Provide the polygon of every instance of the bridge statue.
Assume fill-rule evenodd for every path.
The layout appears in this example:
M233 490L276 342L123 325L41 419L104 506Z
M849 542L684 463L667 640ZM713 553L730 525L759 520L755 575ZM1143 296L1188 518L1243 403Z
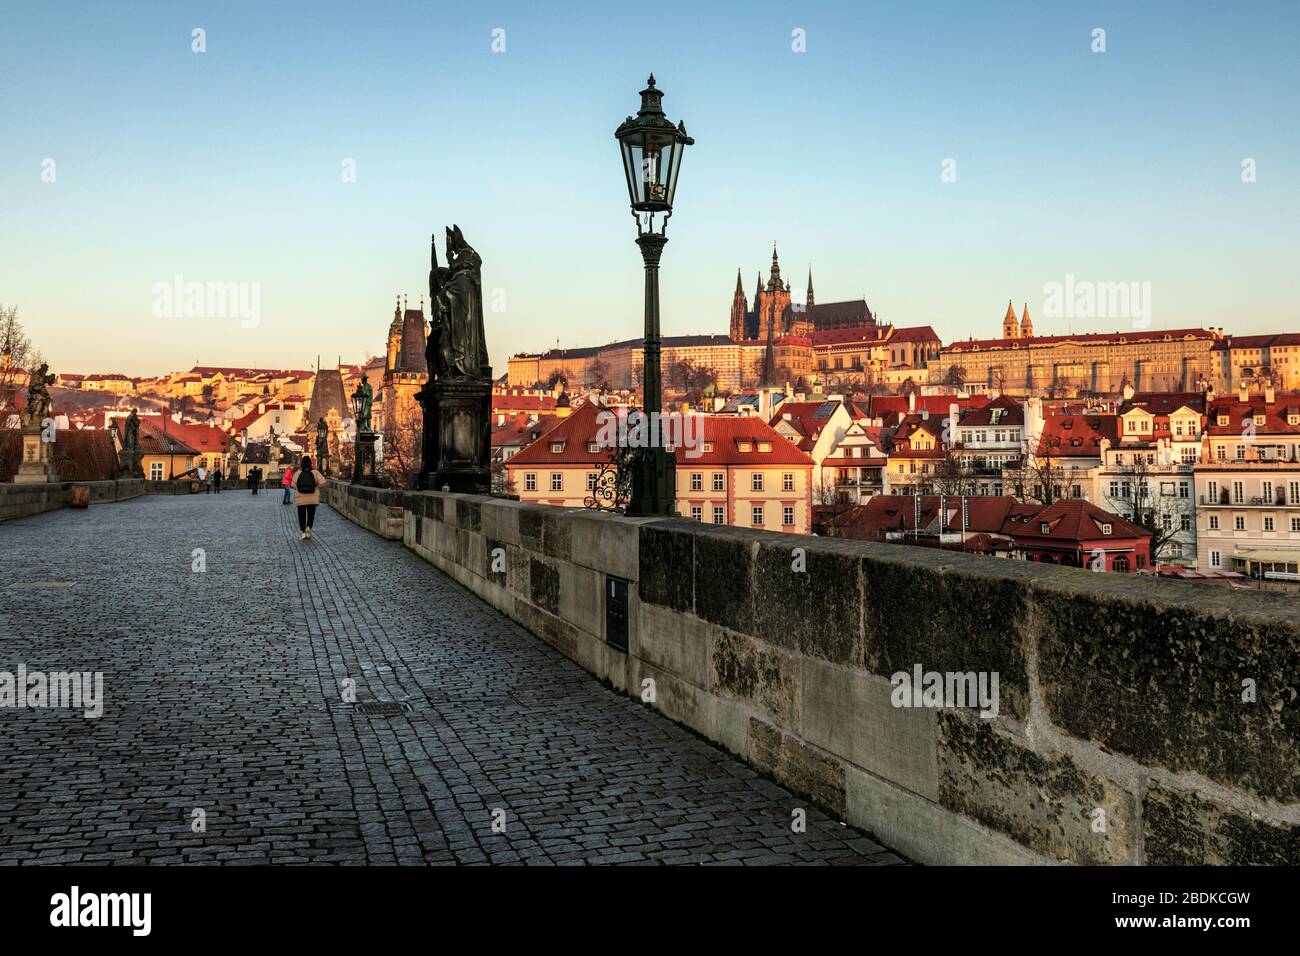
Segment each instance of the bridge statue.
M52 400L47 387L55 381L55 376L48 373L48 363L43 363L30 372L27 388L27 402L23 421L29 427L39 429L52 410Z
M316 435L315 444L317 469L323 473L328 474L329 469L328 442L329 427L324 417L320 417L316 426Z
M466 241L458 225L446 229L447 266L438 265L436 237L431 237L430 272L431 324L425 349L430 378L417 396L424 411L422 460L416 487L486 494L490 488L491 371L485 340L480 254Z

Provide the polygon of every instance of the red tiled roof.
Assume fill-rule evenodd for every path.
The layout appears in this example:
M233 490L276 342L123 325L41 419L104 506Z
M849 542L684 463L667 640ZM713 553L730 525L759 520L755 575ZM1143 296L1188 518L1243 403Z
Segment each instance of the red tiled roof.
M1116 415L1059 415L1045 418L1039 444L1039 454L1054 457L1100 457L1100 440L1104 438L1115 444L1119 438L1118 421Z
M1270 348L1280 346L1295 346L1300 345L1300 333L1284 333L1280 334L1266 334L1246 336L1228 335L1218 341L1212 346L1211 350Z
M982 408L990 404L991 400L987 395L976 395L960 398L955 395L918 395L916 399L916 412L927 410L933 415L948 412L950 404L955 403L962 410L973 408ZM873 395L868 398L868 413L870 417L884 419L892 415L905 416L909 413L908 397L900 395Z
M1247 401L1243 403L1235 396L1215 399L1209 412L1206 430L1212 435L1241 435L1247 419L1252 420L1261 413L1264 417L1264 423L1255 425L1255 434L1300 434L1300 425L1287 424L1288 411L1300 411L1300 393L1276 393L1274 403L1268 405L1262 395L1249 396ZM1219 416L1225 412L1228 416L1228 423L1222 426L1217 424Z
M940 341L938 336L929 325L916 327L896 328L893 336L890 337L890 342L899 341L899 342L920 341L926 342L931 341L936 342Z
M699 446L689 453L679 445L673 450L680 467L714 465L813 465L811 458L757 417L752 415L738 416L701 415L696 417L694 437ZM583 405L534 442L509 459L506 465L554 465L598 464L609 460L611 449L599 445L591 451L591 443L598 441L602 426L601 412L614 413L593 401ZM771 451L757 451L757 442L769 442ZM742 452L738 446L743 442L751 443L752 451ZM554 452L550 448L557 443L562 443L562 451Z

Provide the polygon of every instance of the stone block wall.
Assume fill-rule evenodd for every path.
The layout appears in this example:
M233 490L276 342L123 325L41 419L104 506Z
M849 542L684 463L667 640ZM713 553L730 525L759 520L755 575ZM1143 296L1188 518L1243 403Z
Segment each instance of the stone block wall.
M328 492L334 507L359 524L404 544L592 673L642 700L653 685L654 706L911 858L928 863L1062 863L1095 864L1300 863L1300 604L1286 596L1000 560L891 545L776 534L673 520L637 519L474 496L339 487ZM896 707L892 675L922 671L997 674L997 716L981 717L978 706ZM610 575L628 581L629 643L626 653L606 643Z
M69 506L73 482L27 484L0 483L0 521L35 515ZM76 482L91 487L91 503L111 502L129 499L147 493L145 481L140 480Z

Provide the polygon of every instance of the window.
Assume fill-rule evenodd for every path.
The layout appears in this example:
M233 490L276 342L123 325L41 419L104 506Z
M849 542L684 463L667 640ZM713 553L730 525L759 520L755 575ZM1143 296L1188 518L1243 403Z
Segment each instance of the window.
M1111 535L1113 526L1109 523L1101 524L1101 533L1104 535Z
M720 472L713 473L712 485L713 491L723 491L725 488L725 474Z
M789 527L794 525L795 521L794 516L794 508L791 506L785 506L783 509L782 519L783 526Z
M537 491L537 477L536 473L525 473L525 490L530 491Z
M783 491L790 492L794 491L795 484L793 473L783 473L782 480L782 485Z
M1265 516L1263 519L1263 530L1266 532L1270 532L1274 531L1274 520L1273 516Z
M1117 572L1128 572L1129 568L1129 564L1128 559L1124 556L1118 556L1114 558L1112 565L1112 569Z
M1300 533L1300 517L1291 517L1291 531L1294 532Z
M1185 531L1191 531L1191 516L1187 514L1182 514L1180 517L1180 530Z
M562 453L564 449L564 442L551 442L550 447L551 453Z
M715 506L713 509L713 523L716 525L721 525L725 524L725 508L722 506Z
M1166 513L1161 516L1162 529L1166 531L1172 531L1172 515Z
M597 476L597 472L588 472L586 478L586 487L589 492L593 492L596 490Z
M1189 485L1185 482L1180 482L1178 486L1179 491L1178 493L1180 498L1189 498Z
M1245 523L1244 516L1238 515L1234 517L1234 529L1238 531L1245 531Z
M1211 551L1210 556L1210 563L1212 567L1220 567L1220 552L1216 551Z
M589 441L587 448L589 453L594 454L598 453L599 449L599 444L595 441Z
M702 473L694 472L690 474L690 491L701 491L703 486L703 478Z
M563 473L559 472L551 472L550 487L551 491L559 491L563 490Z
M700 521L702 520L702 506L691 506L691 517L693 520Z
M164 465L160 462L152 462L150 465L150 479L156 481L163 480L164 474Z
M1209 530L1219 530L1219 515L1209 515Z
M760 492L764 490L764 475L760 472L751 473L751 491Z
M751 511L752 525L756 527L759 527L763 525L763 508L760 504L752 507Z

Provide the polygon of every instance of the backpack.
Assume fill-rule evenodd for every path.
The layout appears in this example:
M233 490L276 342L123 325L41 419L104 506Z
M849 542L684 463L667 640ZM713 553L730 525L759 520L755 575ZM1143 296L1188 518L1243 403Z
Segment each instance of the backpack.
M316 490L316 482L313 471L302 471L298 477L296 487L298 492L305 494L313 494Z

